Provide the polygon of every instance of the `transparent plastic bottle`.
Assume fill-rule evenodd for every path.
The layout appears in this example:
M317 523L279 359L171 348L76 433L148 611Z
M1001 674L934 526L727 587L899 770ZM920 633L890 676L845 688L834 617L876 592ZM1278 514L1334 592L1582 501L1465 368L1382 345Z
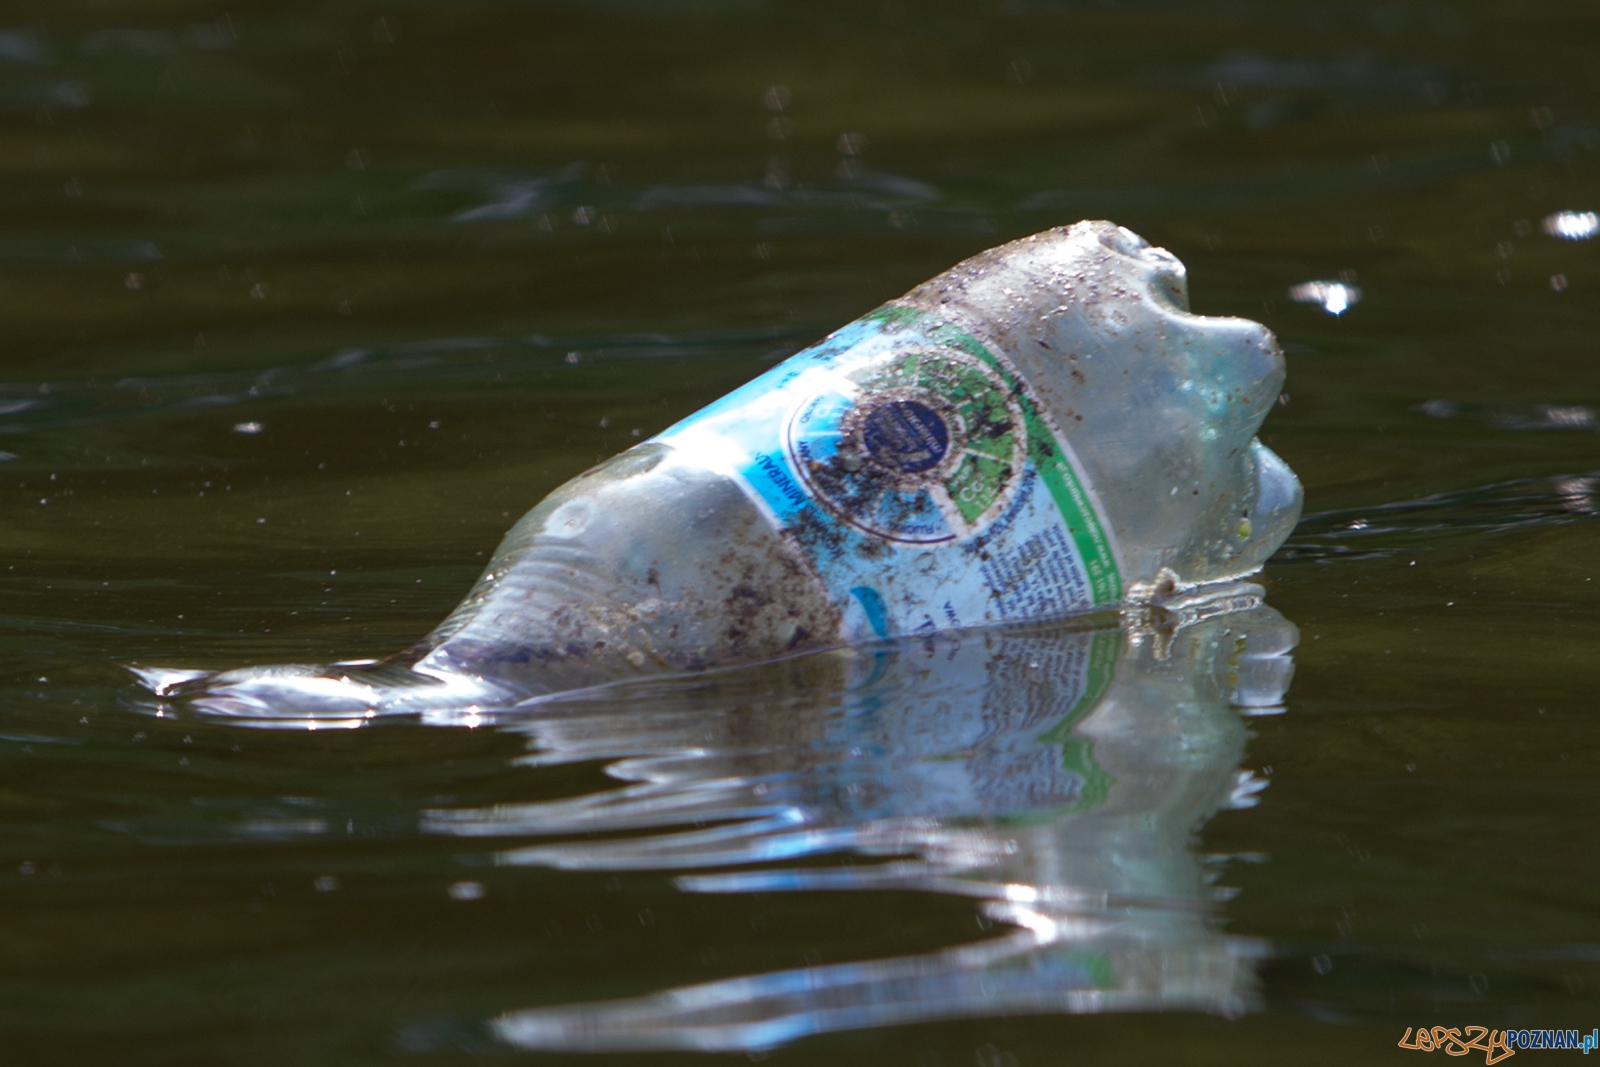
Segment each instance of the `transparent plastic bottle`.
M216 711L255 714L293 707L313 712L513 700L643 673L710 668L860 641L1144 603L1258 570L1297 522L1302 494L1292 471L1254 436L1283 386L1284 361L1271 332L1253 321L1191 315L1182 263L1110 222L1082 222L1003 245L971 258L854 322L664 432L561 486L512 527L465 601L426 639L376 668L278 667L222 673L144 671L158 693L180 688Z

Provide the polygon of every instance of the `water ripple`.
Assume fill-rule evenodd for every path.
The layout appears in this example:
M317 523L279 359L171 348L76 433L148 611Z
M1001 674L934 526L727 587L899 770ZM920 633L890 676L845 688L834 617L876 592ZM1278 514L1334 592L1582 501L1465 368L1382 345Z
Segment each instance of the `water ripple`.
M58 379L34 382L0 382L0 435L91 425L135 417L164 416L208 408L247 405L279 398L381 386L392 387L440 381L498 379L557 367L569 372L580 364L718 357L774 359L791 354L809 332L801 328L710 332L677 334L631 333L548 336L542 334L452 337L343 349L315 362L256 370L127 377L111 381Z
M1272 559L1274 563L1328 563L1345 560L1374 560L1427 549L1453 536L1492 534L1552 527L1593 520L1600 512L1600 472L1514 480L1368 507L1321 512L1305 516L1289 540Z

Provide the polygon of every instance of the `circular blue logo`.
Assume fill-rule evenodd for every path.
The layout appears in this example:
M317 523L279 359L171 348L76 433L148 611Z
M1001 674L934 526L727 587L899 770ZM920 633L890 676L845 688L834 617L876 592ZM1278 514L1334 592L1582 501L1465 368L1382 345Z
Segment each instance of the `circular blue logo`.
M868 455L874 462L897 474L916 474L932 469L941 463L949 450L950 430L942 417L930 405L914 399L895 399L875 406L865 417L861 431L862 442Z

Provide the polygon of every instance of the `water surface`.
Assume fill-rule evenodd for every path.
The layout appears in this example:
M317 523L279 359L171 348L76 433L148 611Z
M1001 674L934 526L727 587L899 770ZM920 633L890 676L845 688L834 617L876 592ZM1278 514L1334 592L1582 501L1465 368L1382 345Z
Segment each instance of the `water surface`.
M0 1029L16 1063L358 1063L547 1060L608 1043L579 1062L700 1062L713 1047L802 1064L1377 1063L1410 1026L1593 1027L1600 956L1594 725L1600 368L1593 358L1600 243L1551 236L1545 216L1600 208L1597 16L1587 5L1104 2L890 3L210 3L9 4L0 38ZM1263 320L1289 352L1289 386L1264 435L1305 481L1309 516L1261 578L1269 606L1177 627L1104 619L842 653L704 679L634 686L506 715L267 729L158 707L131 684L126 664L209 667L383 656L424 634L457 602L513 519L569 476L659 430L878 303L990 244L1084 217L1112 217L1185 260L1196 311ZM1360 292L1339 316L1289 294L1315 280Z

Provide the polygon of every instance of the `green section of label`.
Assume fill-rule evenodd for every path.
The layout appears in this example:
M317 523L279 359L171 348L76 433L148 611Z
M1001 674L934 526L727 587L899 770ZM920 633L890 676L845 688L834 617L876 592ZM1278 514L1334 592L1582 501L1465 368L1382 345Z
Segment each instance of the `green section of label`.
M1109 990L1117 988L1118 984L1116 969L1113 960L1108 954L1100 952L1075 951L1067 954L1066 959L1081 968L1089 977L1091 988Z
M1104 804L1115 779L1095 762L1092 741L1075 735L1073 731L1085 715L1098 703L1111 683L1121 646L1121 630L1101 630L1093 634L1084 691L1068 714L1038 738L1041 744L1062 746L1063 768L1078 776L1083 783L1078 800L1068 810L1073 812L1090 811Z

